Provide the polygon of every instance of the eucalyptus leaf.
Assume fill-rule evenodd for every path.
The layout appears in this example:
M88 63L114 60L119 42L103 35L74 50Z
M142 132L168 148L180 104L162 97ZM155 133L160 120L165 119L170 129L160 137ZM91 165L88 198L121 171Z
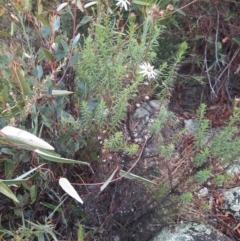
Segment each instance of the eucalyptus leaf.
M52 95L55 96L63 96L72 94L75 93L70 91L64 90L52 90Z
M80 54L75 54L75 55L71 57L70 64L70 66L74 66L82 57L82 55Z
M24 130L10 126L5 126L1 131L1 133L3 133L7 140L15 144L23 144L22 147L23 148L32 150L31 149L30 147L47 149L50 150L54 150L54 147L53 147L43 140L32 134Z
M113 178L115 174L118 169L118 166L107 180L100 188L100 192L102 192L107 186L111 181Z
M40 79L43 75L43 71L42 66L38 65L37 68L38 73L37 77Z
M15 202L19 203L19 201L12 191L5 185L7 184L4 184L1 180L0 183L0 193L4 194L6 196L11 199Z
M51 35L51 30L49 26L44 25L44 26L41 27L41 32L42 36L45 40L49 40L49 39Z
M24 100L25 98L25 97L29 96L31 91L30 87L27 81L24 77L24 71L21 69L16 69L16 75L19 82L18 81L23 97Z
M54 21L54 32L57 31L60 27L60 18L61 17L57 16Z
M72 45L73 50L76 46L80 38L80 33L78 33L75 37L72 44Z
M82 0L77 0L77 3L76 4L79 9L83 12L84 11L83 8L81 1ZM75 2L75 1L74 0L74 2Z
M68 5L68 2L66 2L61 4L60 4L57 9L57 12L59 12Z
M79 161L65 158L63 158L53 155L47 153L39 150L37 149L34 151L42 158L46 160L59 163L74 164L81 164L90 166L90 164L86 162Z
M53 56L52 55L47 49L43 48L42 47L42 51L44 55L48 60L52 61L53 60Z
M59 180L59 184L65 192L75 199L76 200L82 204L83 204L83 201L78 194L74 188L68 180L68 179L61 177Z
M83 17L83 18L80 22L76 27L76 29L77 29L82 26L91 21L93 17L91 16L87 16Z
M61 42L62 48L63 46L64 51L68 53L69 51L68 44L66 43L67 42L62 39Z

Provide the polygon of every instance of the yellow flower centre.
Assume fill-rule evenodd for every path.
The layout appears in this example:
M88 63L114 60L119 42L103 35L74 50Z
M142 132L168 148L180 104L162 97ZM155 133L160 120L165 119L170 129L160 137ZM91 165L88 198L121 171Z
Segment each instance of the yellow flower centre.
M153 72L153 68L148 66L147 68L147 72Z

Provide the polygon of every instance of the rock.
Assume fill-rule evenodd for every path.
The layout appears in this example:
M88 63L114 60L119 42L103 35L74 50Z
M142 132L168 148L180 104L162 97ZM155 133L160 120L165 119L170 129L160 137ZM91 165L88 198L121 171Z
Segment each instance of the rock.
M162 229L162 231L151 241L214 241L212 240L221 241L231 241L231 239L214 229L203 224L194 222L193 223L183 224L179 224L174 227L167 227Z
M225 203L224 204L224 208L222 208L226 211L229 211L239 222L240 220L240 187L235 187L237 188L234 188L224 192L223 194Z

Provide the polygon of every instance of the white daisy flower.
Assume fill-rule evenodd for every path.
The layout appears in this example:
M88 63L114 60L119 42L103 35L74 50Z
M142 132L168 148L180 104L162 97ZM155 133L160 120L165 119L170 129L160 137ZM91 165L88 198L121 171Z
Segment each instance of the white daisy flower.
M122 7L120 8L124 8L127 12L128 8L128 5L130 5L130 2L127 0L117 0L117 1L116 5Z
M144 62L139 66L142 70L141 72L138 72L144 75L142 76L147 76L149 80L156 77L154 76L158 74L154 71L154 66L152 66L148 63Z

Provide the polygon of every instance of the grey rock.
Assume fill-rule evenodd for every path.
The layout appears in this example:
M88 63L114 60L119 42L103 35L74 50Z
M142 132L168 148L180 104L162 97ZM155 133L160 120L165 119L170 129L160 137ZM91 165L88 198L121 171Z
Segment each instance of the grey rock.
M224 235L220 233L216 230L203 224L194 222L193 223L183 224L179 224L173 227L167 227L163 229L162 230L152 241L214 241L231 241L231 239Z
M240 187L235 187L237 188L234 188L224 192L223 194L225 202L224 205L224 209L225 211L229 211L239 222L240 220Z
M157 110L160 110L161 106L160 101L156 100L152 100L149 102L149 107L150 105L153 109Z
M145 108L141 106L142 107L137 108L133 116L135 119L141 119L147 117L145 116L150 116L150 112Z

